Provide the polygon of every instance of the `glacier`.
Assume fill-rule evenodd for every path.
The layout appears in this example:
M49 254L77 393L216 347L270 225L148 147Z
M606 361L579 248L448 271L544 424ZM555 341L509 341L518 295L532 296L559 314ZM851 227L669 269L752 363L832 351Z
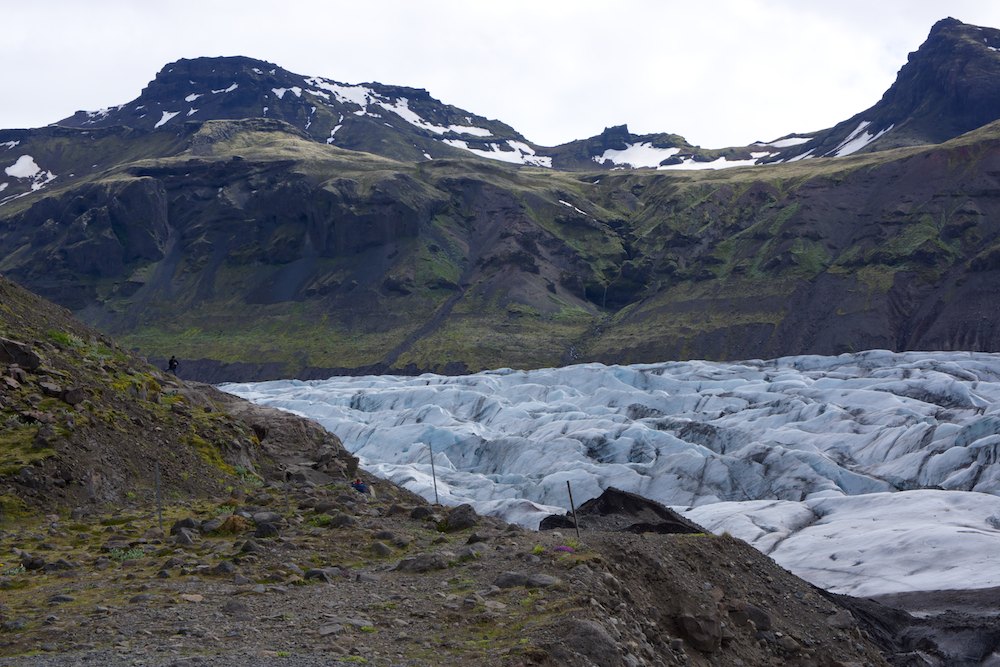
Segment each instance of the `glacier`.
M438 497L443 504L471 503L478 511L534 528L546 514L565 512L569 506L567 480L578 505L613 486L668 504L711 531L743 538L799 576L835 592L857 595L1000 586L1000 565L987 558L1000 548L1000 355L991 353L870 351L836 356L810 355L729 363L694 361L612 366L589 364L527 371L502 369L455 377L442 375L337 377L319 381L288 380L221 385L229 393L312 418L337 435L367 470L432 500L435 493L430 462L433 455Z

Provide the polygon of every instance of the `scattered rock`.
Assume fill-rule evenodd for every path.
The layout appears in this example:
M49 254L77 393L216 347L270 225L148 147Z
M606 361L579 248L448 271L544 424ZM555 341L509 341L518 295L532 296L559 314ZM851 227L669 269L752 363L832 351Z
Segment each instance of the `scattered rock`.
M413 572L418 573L436 570L444 569L448 567L448 560L441 552L434 552L432 553L425 553L404 559L396 566L396 570L404 572Z
M479 516L470 504L462 504L450 510L445 520L441 523L440 528L446 532L455 532L472 527L478 524L479 520Z
M51 381L43 381L38 383L38 386L46 396L58 398L62 396L63 390L61 386Z
M255 538L265 539L274 538L279 536L279 531L277 527L274 523L259 523L256 528L254 535Z
M425 505L421 505L414 508L410 513L410 517L417 520L427 520L431 519L436 520L436 516L435 513L431 507Z
M62 400L68 404L74 406L78 405L84 401L87 397L85 389L82 387L72 387L66 389L61 396Z
M42 362L41 357L33 351L31 346L21 342L6 338L0 337L0 363L9 364L15 364L19 367L29 371L33 371L39 368Z
M707 653L717 652L721 647L722 632L720 620L716 617L704 615L696 615L686 614L679 616L676 620L678 628L684 637L696 650Z
M174 533L172 529L174 536L174 543L181 546L190 546L195 544L194 534L189 530L185 528L180 528Z
M377 556L382 557L391 556L394 550L383 542L377 541L372 544L371 551Z
M553 655L563 659L555 664L591 664L605 666L617 666L623 664L617 642L604 626L592 620L575 619L567 623L561 636L557 643L549 647ZM575 656L582 656L590 662L584 662Z
M309 580L314 579L318 579L327 583L331 583L337 578L341 577L341 572L339 568L312 568L304 572L304 579Z
M222 561L212 568L211 573L217 575L229 575L236 572L236 565L230 561Z
M523 586L528 582L528 577L525 573L508 571L499 575L494 581L494 585L502 589Z
M177 521L171 526L170 533L172 535L177 535L180 530L197 531L200 527L200 522L192 517L188 517Z
M221 608L221 612L231 615L245 615L249 613L249 609L248 605L241 601L237 600L227 600Z
M524 585L529 588L545 588L557 585L561 583L560 579L556 577L542 573L536 573L528 576Z
M266 524L276 524L281 523L285 520L279 513L271 511L261 511L253 514L252 518L255 524L259 525Z

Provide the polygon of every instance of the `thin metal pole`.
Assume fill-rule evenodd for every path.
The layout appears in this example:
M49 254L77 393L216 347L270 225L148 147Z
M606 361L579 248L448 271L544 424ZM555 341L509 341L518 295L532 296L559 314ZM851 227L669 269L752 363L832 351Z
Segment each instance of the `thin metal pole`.
M573 517L574 525L576 531L576 535L578 540L580 539L580 531L576 512L571 489L570 481L568 480L566 481L567 487L571 509Z
M437 488L435 467L434 460L434 456L432 444L429 443L428 446L430 453L430 461L432 473L432 477L434 489L435 499L435 504L439 505L438 489Z
M160 468L159 463L156 463L154 476L155 482L155 489L157 508L158 520L160 533L163 534L162 498Z

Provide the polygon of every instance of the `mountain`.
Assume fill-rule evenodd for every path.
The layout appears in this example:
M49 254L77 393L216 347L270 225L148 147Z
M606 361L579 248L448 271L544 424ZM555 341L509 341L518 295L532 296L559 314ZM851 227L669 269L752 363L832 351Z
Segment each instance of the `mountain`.
M1000 30L963 24L954 18L946 18L933 26L927 39L900 70L894 83L874 106L826 130L813 134L811 139L798 145L793 156L782 154L777 160L843 156L857 152L884 150L899 147L940 143L997 120L1000 104Z
M548 149L529 144L518 155L551 158L552 168L485 160L454 142L478 139L508 146L524 139L506 125L446 106L415 90L367 83L359 87L298 75L249 58L196 59L168 65L134 102L42 129L0 131L0 164L7 164L0 192L0 270L157 361L177 353L190 377L219 380L394 371L458 372L505 366L540 367L586 360L613 362L770 357L801 353L831 354L872 348L994 350L1000 343L993 293L999 250L997 166L1000 127L993 123L955 134L989 116L992 71L1000 57L987 43L997 32L948 20L938 23L878 106L824 133L788 136L769 145L704 151L671 134L636 136L620 125L590 139ZM860 117L890 131L863 146ZM783 158L747 169L693 169ZM804 158L822 144L841 157ZM630 163L679 169L623 169Z
M123 126L149 131L161 128L180 131L185 123L224 119L267 118L286 122L317 142L407 161L416 161L479 152L506 162L551 166L551 158L536 156L534 147L508 125L447 105L431 97L426 90L372 83L346 84L319 77L294 74L271 63L244 57L182 59L164 67L136 99L126 104L90 112L80 111L56 124L63 127L100 128Z

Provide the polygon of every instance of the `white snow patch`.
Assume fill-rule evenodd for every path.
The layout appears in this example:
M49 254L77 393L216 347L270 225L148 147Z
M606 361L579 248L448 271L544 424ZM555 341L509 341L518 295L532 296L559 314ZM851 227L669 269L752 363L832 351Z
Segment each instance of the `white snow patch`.
M871 123L870 121L862 121L854 131L836 148L828 154L837 157L846 156L855 153L893 129L894 124L874 134L869 133L867 130Z
M662 165L656 168L659 170L690 170L721 169L744 166L753 166L757 164L757 159L754 158L742 160L728 160L724 157L720 157L715 160L708 162L697 161L691 158L685 158L683 162L676 164Z
M423 155L427 160L431 160L433 159L431 155L429 153L425 152L424 151Z
M190 103L196 100L200 97L204 95L202 94L192 93L188 95L183 99L187 102Z
M40 168L36 163L33 157L29 155L21 155L13 164L4 170L7 175L16 178L22 179L29 178L33 178L41 172Z
M155 124L153 129L159 128L166 123L179 114L181 112L172 112L164 111L160 120Z
M255 73L259 75L263 75L264 73L263 71L258 68L255 67L251 70Z
M7 188L9 184L6 182L2 182L4 183L0 183L0 192L1 192Z
M117 106L104 108L94 111L89 111L85 112L89 119L84 123L90 123L98 121L104 118L113 111L117 111L123 108L126 105L122 104Z
M812 155L814 149L810 149L810 150L806 152L791 158L787 160L789 163L801 160L816 157Z
M35 161L33 157L29 155L22 155L10 166L5 168L4 171L7 175L19 179L31 179L30 187L31 191L36 191L41 189L57 177L57 176L50 171L41 169ZM27 192L19 195L14 195L4 200L4 202L28 194Z
M20 140L14 140L0 143L0 146L4 146L8 149L12 149L20 144Z
M361 85L354 86L344 85L333 82L317 77L313 77L305 80L308 84L329 92L341 103L350 103L362 107L362 114L369 104L379 99L379 96L371 89ZM317 91L309 91L315 94Z
M777 148L784 148L799 145L810 141L813 137L789 137L791 138L782 139L771 142L767 142L759 145L771 146Z
M667 148L655 147L649 142L642 142L638 144L627 144L625 149L608 149L601 155L592 157L593 161L603 165L607 160L616 165L622 166L627 165L635 168L648 167L658 167L662 161L679 153L680 149L675 147Z
M238 88L238 83L235 82L228 87L224 89L214 90L210 91L214 94L226 93L234 91Z
M608 149L602 154L591 158L597 163L604 164L608 161L618 166L630 166L634 168L655 168L661 170L684 170L717 169L756 165L759 159L775 154L770 152L751 152L751 159L737 160L728 160L724 156L708 162L686 158L680 163L661 165L661 162L679 153L680 149L675 147L667 148L655 147L649 142L642 142L637 144L627 144L626 149Z
M291 92L297 97L301 97L302 91L301 87L296 86L288 88L272 88L272 92L280 99L283 99L284 94L287 92Z
M189 117L197 113L198 109L191 107L193 108L190 108L186 115Z
M525 143L514 140L507 140L506 144L512 150L505 150L498 142L488 143L489 149L485 150L470 147L467 141L455 139L442 139L442 143L471 152L482 157L517 164L546 167L551 168L551 157L545 156L538 156L532 148Z
M563 205L573 209L577 212L583 215L590 217L587 213L578 208L571 203L560 199L559 203Z
M449 125L447 130L458 134L464 134L473 136L486 137L493 136L493 132L487 129L473 126Z
M994 495L962 491L918 490L901 492L809 499L802 502L778 501L758 501L743 503L716 503L695 508L684 515L715 533L727 532L754 545L795 574L823 588L842 594L865 596L911 591L982 588L1000 585L1000 568L990 562L1000 543L1000 533L994 524L1000 516L1000 498Z

